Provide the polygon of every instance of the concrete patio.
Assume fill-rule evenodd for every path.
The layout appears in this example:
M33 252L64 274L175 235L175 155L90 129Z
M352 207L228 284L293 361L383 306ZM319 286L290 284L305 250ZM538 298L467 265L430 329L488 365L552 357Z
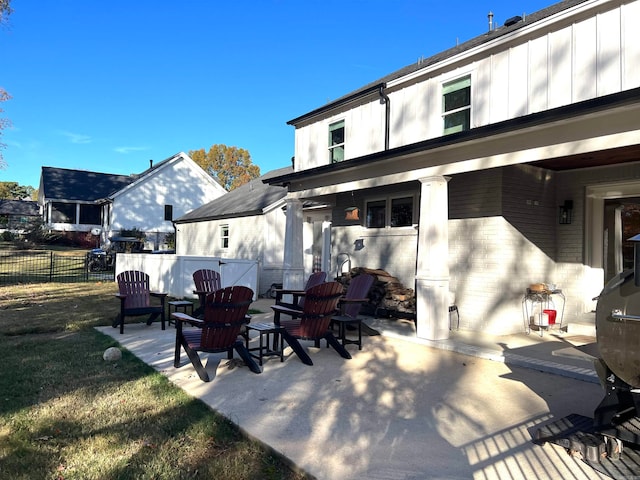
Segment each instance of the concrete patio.
M229 362L224 354L208 355L207 368L213 380L208 383L201 382L183 352L181 368L173 368L175 330L170 326L163 332L158 325L128 324L124 336L110 326L98 328L183 389L238 424L246 433L288 458L293 464L319 479L558 479L605 478L561 448L550 444L539 446L530 441L538 426L571 413L590 416L604 395L588 358L572 345L589 342L589 338L562 338L551 335L517 335L497 338L454 332L451 339L443 342L422 342L401 331L410 327L372 319L368 323L384 334L365 337L362 351L349 345L353 360L344 360L331 349L307 346L315 365L306 366L286 348L283 364L275 356L267 359L259 376L235 361ZM251 307L268 313L270 300L260 300ZM271 313L255 314L252 321L270 321Z

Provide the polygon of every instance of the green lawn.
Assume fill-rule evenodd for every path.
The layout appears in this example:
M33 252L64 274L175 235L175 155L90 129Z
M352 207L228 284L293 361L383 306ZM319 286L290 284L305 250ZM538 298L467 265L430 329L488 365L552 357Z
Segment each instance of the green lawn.
M114 340L95 331L93 326L110 324L119 307L113 296L117 287L112 283L44 283L0 287L0 347L4 357L0 371L0 479L184 479L199 478L304 480L310 478L288 467L287 463L259 444L244 437L234 425L173 385L164 377L125 351L122 360L113 364L103 361L102 356L105 349L116 344Z

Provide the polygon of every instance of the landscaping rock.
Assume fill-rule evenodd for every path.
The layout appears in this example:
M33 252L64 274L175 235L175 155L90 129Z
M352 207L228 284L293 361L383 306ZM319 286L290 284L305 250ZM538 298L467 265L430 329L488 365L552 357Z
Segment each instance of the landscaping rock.
M121 360L122 356L122 353L120 349L116 347L110 347L105 350L105 351L103 355L103 359L106 361L111 362L115 362Z

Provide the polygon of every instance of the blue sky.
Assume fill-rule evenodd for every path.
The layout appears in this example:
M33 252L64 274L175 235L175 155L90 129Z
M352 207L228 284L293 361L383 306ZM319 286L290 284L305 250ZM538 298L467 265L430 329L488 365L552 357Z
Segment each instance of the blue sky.
M461 0L455 3L412 0L233 0L108 0L12 0L13 13L7 26L0 26L0 84L13 98L0 106L13 125L2 133L6 168L0 171L0 180L38 187L42 165L121 174L139 173L148 168L150 158L157 162L174 154L221 144L247 149L262 172L289 165L294 152L294 128L285 123L398 69L481 34L488 29L487 13L491 10L498 25L514 15L529 14L555 3L551 0L523 0L517 3L505 0Z

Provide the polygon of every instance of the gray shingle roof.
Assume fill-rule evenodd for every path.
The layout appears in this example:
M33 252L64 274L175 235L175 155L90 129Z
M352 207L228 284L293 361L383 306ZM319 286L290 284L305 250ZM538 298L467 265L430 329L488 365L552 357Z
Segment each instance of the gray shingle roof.
M585 2L588 0L564 0L534 13L525 15L521 20L509 25L504 25L486 32L456 46L426 58L400 69L328 103L323 106L287 122L287 124L294 125L305 119L321 113L375 88L430 66L483 44L544 19L550 16Z
M284 187L268 185L263 182L267 178L289 174L293 172L292 166L279 169L274 170L246 184L241 186L211 202L196 209L177 219L175 223L186 223L263 214L264 209L287 196L287 189Z
M0 214L7 215L36 216L40 215L37 201L12 200L0 200Z
M86 171L49 167L42 167L42 194L48 199L70 200L91 202L107 197L126 186L138 178L138 176L119 175Z

